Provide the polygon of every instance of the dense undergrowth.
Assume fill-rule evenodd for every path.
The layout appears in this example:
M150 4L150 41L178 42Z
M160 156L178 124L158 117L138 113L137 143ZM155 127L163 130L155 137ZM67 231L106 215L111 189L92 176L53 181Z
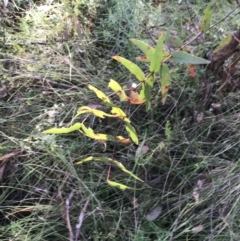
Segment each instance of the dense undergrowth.
M160 31L168 31L186 42L196 35L206 5L205 1L159 1L124 1L107 0L73 1L14 1L8 4L7 11L1 11L0 98L0 240L74 240L70 233L80 232L78 240L208 240L239 240L239 224L240 200L239 190L240 178L239 157L240 143L239 88L224 89L218 76L211 76L211 90L205 101L202 86L206 71L205 66L198 66L196 77L192 78L184 65L170 65L172 84L166 104L162 106L158 86L152 90L152 110L147 114L144 106L134 106L127 104L122 106L133 124L146 153L139 152L139 148L135 144L128 145L108 143L105 151L103 144L89 139L76 132L62 136L44 135L42 131L53 126L69 126L81 105L102 105L94 94L86 87L90 83L111 96L111 92L107 87L110 78L117 79L122 86L128 87L137 81L121 66L110 58L115 54L123 56L134 62L139 53L127 39L134 38L142 39L153 46ZM204 36L191 43L188 47L196 56L203 57L228 35L239 28L239 8L224 19L237 5L236 1L218 1L214 7L212 24L219 23ZM108 163L91 162L80 165L75 164L90 155L113 158L119 161L129 170L146 182L142 185L112 165L110 173L111 180L124 183L135 189L123 191L111 187L106 183L109 167ZM86 123L100 133L122 134L125 129L117 120L92 118L87 118ZM239 82L238 67L229 77ZM75 227L82 222L80 228Z

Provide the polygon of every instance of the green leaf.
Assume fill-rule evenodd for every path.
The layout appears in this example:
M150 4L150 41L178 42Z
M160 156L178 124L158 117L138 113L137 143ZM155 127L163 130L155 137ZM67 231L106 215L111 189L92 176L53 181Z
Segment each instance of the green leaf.
M227 37L222 40L219 44L213 51L213 53L216 53L227 45L232 41L232 35L228 35Z
M128 99L127 95L126 95L124 90L122 88L115 80L111 79L108 86L110 88L119 96L121 102L122 101L127 101Z
M208 6L204 11L204 15L202 20L199 26L199 28L202 33L206 33L208 30L209 29L212 16L212 11Z
M125 121L125 126L126 130L128 133L132 141L133 141L137 146L139 142L135 129L130 123L126 122Z
M151 100L150 102L151 98L151 87L146 83L145 82L142 86L142 88L140 92L140 96L143 96L144 97L146 101L145 103L146 107L146 111L149 111L151 108Z
M212 12L213 12L211 8L212 8L212 7L216 2L216 0L212 0L208 5L206 9L204 11L204 15L200 24L199 23L199 28L202 33L206 33L208 30L210 26L212 16Z
M74 125L67 128L63 127L64 128L53 128L43 131L43 134L65 134L70 133L72 132L80 129L82 125L81 123L75 123Z
M172 54L173 57L172 58L173 62L183 64L208 64L211 62L207 60L199 57L197 57L188 53L181 51L177 51Z
M159 70L161 63L163 59L163 45L164 39L165 37L163 32L162 32L159 37L156 48L153 58L151 61L150 68L150 72L155 72L156 74Z
M168 38L166 38L166 43L174 46L175 47L179 48L183 46L184 45L183 41L176 36L172 36L170 34Z
M162 104L165 104L167 96L168 91L171 84L170 78L170 74L168 66L166 64L162 64L161 69L161 76L160 80L161 86L162 100Z
M126 67L138 80L142 82L143 81L145 80L145 76L143 72L140 67L135 64L132 62L122 57L118 56L113 56L112 58L116 60Z
M144 42L137 39L130 39L131 42L135 45L146 55L147 59L151 59L150 60L154 57L155 50L156 49L151 46L145 43Z

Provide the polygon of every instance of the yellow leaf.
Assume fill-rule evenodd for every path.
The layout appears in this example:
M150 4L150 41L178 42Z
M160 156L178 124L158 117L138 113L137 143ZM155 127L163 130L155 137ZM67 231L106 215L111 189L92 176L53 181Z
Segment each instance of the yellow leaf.
M105 118L106 116L109 117L116 117L110 114L108 114L100 110L88 107L89 106L84 106L79 108L77 114L78 112L78 116L79 115L87 113L91 113L100 118Z
M142 182L145 182L142 180L130 171L127 170L123 165L123 164L117 161L113 160L114 163L124 172L128 174L132 177Z
M99 90L95 87L89 84L88 87L90 90L94 91L98 98L102 100L105 104L110 104L110 105L112 104L110 100L103 92Z
M127 122L130 123L130 120L127 118L125 113L121 108L117 107L112 107L111 113L116 117L121 119L125 121L123 122Z
M101 157L96 157L90 156L76 163L77 164L82 164L86 162L92 161L109 162L113 163L118 167L124 172L126 173L135 179L140 181L143 182L145 182L139 178L134 174L130 171L127 170L123 164L117 161L112 159L113 158Z
M122 88L115 80L111 79L109 83L108 87L112 89L115 93L116 94L119 96L121 102L122 101L127 101L128 99L127 95L126 95L124 90Z
M43 131L43 134L65 134L70 133L74 131L79 130L82 126L82 124L80 123L75 123L74 125L67 128L53 128Z
M107 179L107 183L112 187L114 187L120 189L124 191L127 189L135 189L133 188L132 188L123 184L116 182L108 180Z

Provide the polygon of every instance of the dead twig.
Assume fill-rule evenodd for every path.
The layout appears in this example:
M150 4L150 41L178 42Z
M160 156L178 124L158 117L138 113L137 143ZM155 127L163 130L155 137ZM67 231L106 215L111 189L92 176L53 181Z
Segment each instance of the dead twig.
M73 233L71 224L69 215L70 203L71 200L73 196L73 191L68 197L66 200L65 209L65 219L67 223L67 227L69 231L69 241L74 241L75 239L74 240L74 235Z
M90 199L89 197L88 197L82 210L81 211L81 212L78 219L78 224L76 226L75 240L73 241L77 241L79 237L80 233L80 230L82 225L86 210L88 206Z

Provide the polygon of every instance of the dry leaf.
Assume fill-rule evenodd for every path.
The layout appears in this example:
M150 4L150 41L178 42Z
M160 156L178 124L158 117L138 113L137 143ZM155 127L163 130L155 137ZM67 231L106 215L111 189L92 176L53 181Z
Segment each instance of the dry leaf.
M197 116L197 123L200 123L202 120L204 116L203 112L200 112Z
M205 181L206 180L198 180L197 183L198 184L194 187L193 192L193 196L195 200L195 203L198 204L199 202L199 192L203 185Z
M194 64L187 64L187 68L188 70L189 76L193 78L196 77L196 65Z
M193 191L193 196L196 204L200 203L199 202L199 191L198 187L195 187Z
M53 124L55 120L55 117L58 112L54 110L51 110L47 112L48 116L48 120L47 121L51 124Z
M162 211L162 206L159 205L157 206L154 208L153 208L151 212L146 215L146 219L149 221L153 221L157 219L161 213Z
M197 233L203 230L204 228L204 226L202 225L198 225L200 226L197 226L193 228L192 229L192 233Z
M6 162L4 162L4 163L0 165L0 183L2 181L5 168L6 164Z
M136 197L133 197L133 201L132 202L134 210L136 210L137 209L139 205Z
M205 181L206 180L198 180L197 182L197 186L200 190L202 188Z
M140 144L136 151L135 156L137 157L142 156L146 154L148 152L149 148L148 146L144 145L143 146Z
M7 96L7 90L5 85L3 85L0 89L0 99L1 99Z
M0 161L2 161L0 164L0 181L2 180L6 164L8 159L17 155L21 152L20 150L16 150L12 152L4 155L5 156L0 157Z

